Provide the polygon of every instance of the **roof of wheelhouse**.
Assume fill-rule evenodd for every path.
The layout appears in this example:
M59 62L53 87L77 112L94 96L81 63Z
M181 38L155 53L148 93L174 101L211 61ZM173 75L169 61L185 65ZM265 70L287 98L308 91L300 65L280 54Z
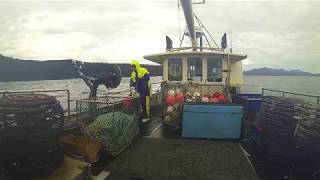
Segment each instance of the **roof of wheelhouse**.
M166 51L168 52L160 53L145 55L144 58L146 59L157 63L162 64L163 60L167 58L174 57L206 57L215 58L213 57L221 58L228 55L228 52L218 51ZM239 61L243 60L247 58L247 55L236 54L230 53L229 55L230 61Z

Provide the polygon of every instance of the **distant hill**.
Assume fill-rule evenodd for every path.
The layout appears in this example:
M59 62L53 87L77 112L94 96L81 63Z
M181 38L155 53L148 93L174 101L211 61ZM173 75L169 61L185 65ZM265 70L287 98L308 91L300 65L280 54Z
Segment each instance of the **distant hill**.
M0 55L0 82L19 81L47 80L52 80L67 79L78 78L79 76L73 68L72 61L71 59L67 60L55 60L45 61L25 60L17 59ZM106 71L111 68L110 64L104 63L85 63L84 66L83 72L87 75L93 76L94 74L102 71ZM162 66L144 65L150 71L152 76L162 76ZM131 68L129 64L116 64L120 67L123 76L128 77L130 76Z
M245 75L261 75L278 76L319 76L320 74L315 74L303 71L298 69L294 70L276 69L269 68L265 67L262 68L254 69L247 71L244 72Z

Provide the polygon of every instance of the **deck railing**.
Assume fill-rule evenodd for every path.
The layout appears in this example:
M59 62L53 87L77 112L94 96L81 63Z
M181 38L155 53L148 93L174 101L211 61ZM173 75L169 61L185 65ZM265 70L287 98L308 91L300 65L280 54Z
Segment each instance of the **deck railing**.
M283 97L287 97L287 95L294 95L298 96L307 97L313 98L315 99L317 104L320 104L320 95L308 94L304 93L300 93L288 91L275 90L273 89L262 88L262 95L264 96L266 91L272 92L281 93L281 94Z

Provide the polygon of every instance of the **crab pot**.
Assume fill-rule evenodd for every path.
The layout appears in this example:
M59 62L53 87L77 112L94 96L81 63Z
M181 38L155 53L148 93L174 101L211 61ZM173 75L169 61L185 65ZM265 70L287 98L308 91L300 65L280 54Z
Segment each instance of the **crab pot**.
M304 103L302 100L283 97L265 96L263 99L261 109L259 114L257 118L257 127L261 129L259 138L256 144L261 148L265 150L269 153L273 155L289 158L293 156L293 152L296 146L295 141L295 137L294 135L297 128L297 125L300 120L303 109Z
M27 178L35 178L49 173L58 167L63 162L63 154L61 146L57 143L63 131L64 119L64 112L59 102L54 97L42 94L6 94L0 98L0 165L5 174L9 176L15 176Z

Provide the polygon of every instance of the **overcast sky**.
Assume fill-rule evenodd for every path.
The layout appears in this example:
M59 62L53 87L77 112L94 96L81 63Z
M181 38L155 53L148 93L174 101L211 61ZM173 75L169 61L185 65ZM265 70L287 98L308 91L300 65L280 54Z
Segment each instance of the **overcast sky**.
M128 62L133 58L141 59L143 55L165 51L165 36L169 35L174 40L174 47L179 46L179 23L182 31L185 25L182 11L178 12L177 1L147 0L143 1L135 0L122 1L70 1L66 2L58 1L25 1L21 2L0 1L0 54L25 59L62 59L71 58L86 61L111 62ZM194 10L219 44L223 33L228 32L232 34L232 44L234 53L248 54L248 59L244 61L244 69L249 69L266 66L274 68L297 69L313 72L320 72L320 1L217 1L207 0L205 5L195 5Z

